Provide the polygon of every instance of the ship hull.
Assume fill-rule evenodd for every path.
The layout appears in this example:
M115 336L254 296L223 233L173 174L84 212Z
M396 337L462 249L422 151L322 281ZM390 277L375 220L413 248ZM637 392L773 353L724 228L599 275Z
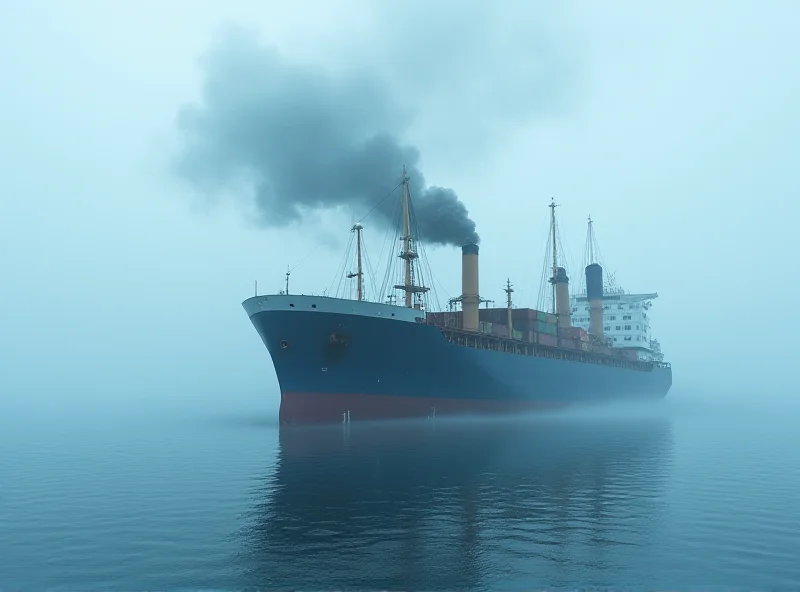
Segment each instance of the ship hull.
M577 404L622 399L656 399L665 397L672 383L671 368L657 366L647 371L474 348L448 342L438 327L414 321L408 308L368 303L355 303L329 298L273 296L248 299L243 305L271 356L281 391L280 420L281 424L334 422L465 414L503 414L555 409Z

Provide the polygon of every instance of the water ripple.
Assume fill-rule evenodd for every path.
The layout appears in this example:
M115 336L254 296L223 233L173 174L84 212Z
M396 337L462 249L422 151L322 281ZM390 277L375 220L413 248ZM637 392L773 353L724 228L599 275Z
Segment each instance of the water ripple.
M263 422L192 422L177 418L112 425L12 425L0 435L0 588L64 590L338 588L457 590L492 590L549 587L702 587L791 589L800 586L796 561L800 553L800 464L793 452L800 442L791 421L764 417L750 423L737 417L573 417L556 415L541 419L435 423L278 430Z

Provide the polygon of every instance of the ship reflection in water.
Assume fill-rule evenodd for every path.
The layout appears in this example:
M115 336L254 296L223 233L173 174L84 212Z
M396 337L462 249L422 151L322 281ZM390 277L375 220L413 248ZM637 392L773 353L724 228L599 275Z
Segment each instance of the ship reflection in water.
M605 581L619 585L619 569L633 561L646 564L665 525L663 497L672 448L671 427L666 419L590 419L553 417L536 419L473 421L439 420L408 424L353 424L319 428L281 428L279 457L274 472L257 486L255 506L243 532L242 568L257 586L289 586L319 589L466 589L568 584Z

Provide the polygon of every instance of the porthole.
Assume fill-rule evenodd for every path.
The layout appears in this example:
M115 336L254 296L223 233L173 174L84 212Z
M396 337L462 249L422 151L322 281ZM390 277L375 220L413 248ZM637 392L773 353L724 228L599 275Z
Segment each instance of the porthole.
M294 307L295 305L292 303L289 304L290 307Z
M287 341L285 340L281 340L280 342L280 346L283 350L284 349L288 348L289 345Z
M311 307L312 308L316 308L317 306L316 304L312 304Z

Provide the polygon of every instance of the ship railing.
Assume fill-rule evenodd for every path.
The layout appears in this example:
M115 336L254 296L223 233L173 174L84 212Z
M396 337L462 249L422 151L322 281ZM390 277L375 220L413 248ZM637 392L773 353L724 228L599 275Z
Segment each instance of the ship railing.
M657 366L656 362L629 359L622 356L604 354L583 350L562 348L520 340L506 338L483 333L477 333L464 330L460 328L444 326L438 323L428 323L441 329L446 339L453 344L478 349L486 349L536 357L558 358L564 360L618 367L647 372L653 371Z

